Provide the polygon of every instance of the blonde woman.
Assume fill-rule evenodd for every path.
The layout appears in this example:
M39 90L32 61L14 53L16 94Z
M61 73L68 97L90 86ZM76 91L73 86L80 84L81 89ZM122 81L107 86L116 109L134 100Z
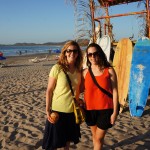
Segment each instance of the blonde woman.
M48 150L53 150L58 148L62 148L65 150L69 150L69 146L70 142L74 142L76 145L79 141L80 136L81 138L80 131L80 126L75 123L75 119L73 109L73 100L70 88L67 80L64 71L67 72L72 83L72 87L74 91L76 99L78 100L79 99L80 89L81 77L82 57L82 53L80 47L77 42L73 41L69 41L63 46L58 62L52 68L50 72L46 94L46 109L47 119L45 129L42 148ZM52 112L57 112L59 116L59 118L57 122L54 121L51 115Z

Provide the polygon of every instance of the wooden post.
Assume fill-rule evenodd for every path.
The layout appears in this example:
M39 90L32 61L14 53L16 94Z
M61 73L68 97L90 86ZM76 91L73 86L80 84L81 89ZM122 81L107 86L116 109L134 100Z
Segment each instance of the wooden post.
M90 9L91 13L92 27L92 32L93 36L92 34L93 38L93 42L96 42L96 38L95 27L94 14L95 7L94 6L94 1L92 0L90 0Z
M107 30L107 33L105 30L105 34L108 34L110 36L111 40L113 40L112 31L112 27L110 22L110 18L105 18L105 22ZM105 9L106 16L109 16L108 6L109 7L108 3L107 2Z
M150 39L150 4L149 0L146 0L146 4L147 14L147 21L146 26L147 24L148 34L147 35Z

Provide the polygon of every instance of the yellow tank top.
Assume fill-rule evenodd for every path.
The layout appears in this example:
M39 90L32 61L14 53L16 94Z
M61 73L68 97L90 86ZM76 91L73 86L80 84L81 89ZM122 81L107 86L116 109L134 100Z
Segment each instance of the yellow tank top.
M65 74L61 68L61 66L57 64L52 67L52 68L49 75L50 77L54 77L57 80L55 88L53 92L52 101L52 110L68 113L73 112L73 103L72 105L73 100L70 88ZM69 72L67 72L72 83L72 87L76 98L77 100L79 97L79 88L81 81L81 73L76 71L73 74Z

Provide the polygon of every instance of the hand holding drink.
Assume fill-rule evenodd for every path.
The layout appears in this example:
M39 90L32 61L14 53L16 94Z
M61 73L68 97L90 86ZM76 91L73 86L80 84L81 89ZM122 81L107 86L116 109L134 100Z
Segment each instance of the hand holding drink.
M51 123L55 124L58 120L59 118L59 114L56 112L52 112L49 117L48 119Z

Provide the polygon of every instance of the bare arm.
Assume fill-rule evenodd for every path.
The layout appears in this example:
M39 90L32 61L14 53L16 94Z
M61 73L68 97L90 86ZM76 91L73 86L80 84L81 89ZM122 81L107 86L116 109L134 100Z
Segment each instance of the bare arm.
M80 91L80 93L83 93L84 91L84 82L85 76L88 70L89 69L84 69L83 71L82 69L81 78Z
M49 77L48 84L46 92L46 110L47 118L49 119L51 105L52 97L54 88L55 88L56 83L56 79L51 77Z
M111 82L113 94L113 104L114 108L113 109L113 113L111 118L111 122L113 125L117 117L118 107L118 92L117 77L115 71L113 68L110 68L109 71Z
M88 72L88 71L87 67L86 69L83 70L82 75L85 80L86 73Z

